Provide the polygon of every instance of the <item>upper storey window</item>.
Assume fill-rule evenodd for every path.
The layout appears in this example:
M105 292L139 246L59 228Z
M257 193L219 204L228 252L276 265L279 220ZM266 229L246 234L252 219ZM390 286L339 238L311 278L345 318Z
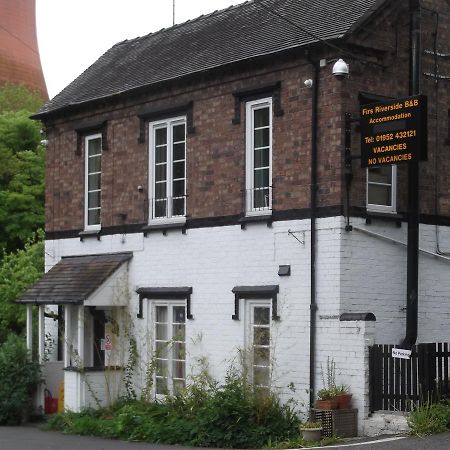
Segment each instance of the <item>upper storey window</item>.
M384 166L369 168L367 170L367 209L370 211L396 213L396 165L391 166Z
M184 116L172 119L150 123L149 133L150 140L150 181L149 185L150 211L150 220L155 222L162 221L185 221L186 211L186 120Z
M101 225L101 169L102 147L102 135L99 133L86 136L85 139L85 220L85 229L90 230L100 229Z
M272 98L265 98L263 99L247 102L246 107L246 193L245 197L246 207L246 215L251 215L270 214L272 209Z

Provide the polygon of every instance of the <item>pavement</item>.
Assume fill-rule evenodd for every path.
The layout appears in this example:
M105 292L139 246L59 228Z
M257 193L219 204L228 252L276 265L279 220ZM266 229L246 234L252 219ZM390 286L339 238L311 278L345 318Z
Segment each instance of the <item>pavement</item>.
M35 426L21 426L19 427L0 427L0 450L123 450L193 450L194 447L171 446L167 445L129 442L93 437L70 435L66 435L59 432L44 431ZM401 436L381 436L377 438L359 438L349 439L339 445L327 446L326 449L357 450L450 450L450 432L421 438Z

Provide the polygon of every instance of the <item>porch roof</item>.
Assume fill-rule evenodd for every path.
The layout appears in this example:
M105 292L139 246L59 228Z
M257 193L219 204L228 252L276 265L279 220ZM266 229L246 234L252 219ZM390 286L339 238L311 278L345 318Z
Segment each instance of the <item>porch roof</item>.
M16 302L26 304L71 304L78 305L82 304L110 277L114 274L121 265L132 258L132 252L124 253L67 257L63 258L54 266L38 281L21 296Z

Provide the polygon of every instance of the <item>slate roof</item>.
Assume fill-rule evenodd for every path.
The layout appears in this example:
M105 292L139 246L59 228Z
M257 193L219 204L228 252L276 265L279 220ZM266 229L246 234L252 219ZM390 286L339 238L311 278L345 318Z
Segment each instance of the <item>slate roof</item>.
M41 108L34 118L42 118L50 113L121 94L136 89L175 79L240 61L311 44L320 40L328 40L341 38L348 34L386 0L251 0L148 35L116 44L61 92ZM268 9L293 21L297 27L268 11Z
M46 304L74 304L81 305L98 288L125 262L131 259L133 253L122 253L118 254L112 254L88 256L67 257L62 259L54 266L38 281L21 296L17 303Z

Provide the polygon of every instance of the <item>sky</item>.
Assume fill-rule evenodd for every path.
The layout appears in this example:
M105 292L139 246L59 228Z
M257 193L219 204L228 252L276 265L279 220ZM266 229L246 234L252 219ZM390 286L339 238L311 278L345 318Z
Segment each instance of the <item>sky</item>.
M38 42L41 61L50 99L52 98L94 62L113 45L126 39L133 39L172 25L173 17L173 0L36 0L36 15ZM175 0L175 23L180 23L210 12L243 2L243 0Z

